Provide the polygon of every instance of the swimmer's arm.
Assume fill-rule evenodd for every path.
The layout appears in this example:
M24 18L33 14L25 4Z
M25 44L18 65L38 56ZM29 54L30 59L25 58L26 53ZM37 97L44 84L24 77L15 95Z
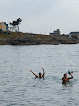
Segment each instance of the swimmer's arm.
M64 78L61 79L64 80Z
M36 77L37 78L38 77L34 72L33 73L31 69L30 72L32 72Z
M73 77L70 73L71 77L68 78L70 79L74 78Z
M41 67L43 71L43 73L42 77L44 77L45 73L44 69Z

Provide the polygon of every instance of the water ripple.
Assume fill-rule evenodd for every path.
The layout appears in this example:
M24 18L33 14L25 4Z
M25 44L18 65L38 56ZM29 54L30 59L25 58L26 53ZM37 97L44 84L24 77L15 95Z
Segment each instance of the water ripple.
M77 106L75 105L79 106L79 75L78 77L79 69L79 64L78 66L79 61L78 56L79 58L79 44L77 45L57 45L59 46L49 45L23 46L0 46L0 106ZM69 83L63 84L62 85L62 80L63 74L67 72L69 70L74 70L73 77L74 75L74 79L72 79ZM39 71L40 72L42 73L42 71L41 66L42 67L45 69L45 79L35 79L34 75L28 71L32 69L38 76Z

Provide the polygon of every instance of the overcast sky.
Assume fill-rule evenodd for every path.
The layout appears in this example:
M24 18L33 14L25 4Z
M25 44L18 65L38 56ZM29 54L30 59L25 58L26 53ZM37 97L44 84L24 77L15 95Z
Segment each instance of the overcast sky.
M0 22L8 22L6 23L13 22L11 21L18 19L16 18L21 18L23 20L20 25L20 31L25 32L39 33L44 34L50 34L48 33L52 32L57 29L61 29L60 30L62 34L67 34L71 32L72 31L79 31L79 0L0 0Z

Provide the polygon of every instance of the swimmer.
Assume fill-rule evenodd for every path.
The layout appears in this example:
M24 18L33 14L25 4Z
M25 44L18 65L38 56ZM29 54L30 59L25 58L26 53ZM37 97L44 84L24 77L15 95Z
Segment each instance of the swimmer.
M68 82L70 81L68 80L73 78L72 74L68 74L72 77L68 77L67 79L67 73L63 75L65 76L62 78L63 82Z
M32 72L35 76L35 77L40 79L43 78L44 78L45 72L43 68L41 67L43 71L43 76L40 71L39 73L39 76L37 75L33 72L32 71L31 69L30 72Z

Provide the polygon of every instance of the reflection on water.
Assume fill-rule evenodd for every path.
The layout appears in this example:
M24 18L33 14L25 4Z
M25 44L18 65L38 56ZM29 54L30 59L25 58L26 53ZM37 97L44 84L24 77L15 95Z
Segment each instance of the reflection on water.
M24 46L0 46L0 106L77 106L75 105L79 106L79 75L78 77L79 69L79 64L78 66L79 60L79 44L75 45L44 45ZM67 72L69 70L74 70L73 77L75 77L68 82L69 83L62 84L62 80L63 74ZM40 72L42 73L41 67L43 67L45 70L45 79L35 79L35 78L29 71L29 70L33 70L33 72L37 74Z

